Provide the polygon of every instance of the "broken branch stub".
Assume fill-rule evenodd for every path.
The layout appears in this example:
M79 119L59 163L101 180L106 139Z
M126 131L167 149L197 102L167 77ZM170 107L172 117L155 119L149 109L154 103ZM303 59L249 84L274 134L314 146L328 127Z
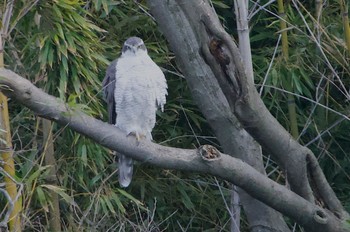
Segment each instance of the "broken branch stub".
M198 152L202 159L209 162L219 160L221 157L221 153L214 147L210 145L204 145L198 148Z

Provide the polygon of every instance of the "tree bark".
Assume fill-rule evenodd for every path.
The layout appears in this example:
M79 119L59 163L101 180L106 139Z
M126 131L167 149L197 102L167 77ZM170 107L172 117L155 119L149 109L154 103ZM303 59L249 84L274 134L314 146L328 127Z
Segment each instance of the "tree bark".
M78 109L72 108L59 99L49 95L37 88L27 80L13 72L2 68L0 71L0 83L1 89L7 96L16 100L33 111L40 116L55 121L62 126L66 126L90 138L100 144L111 149L124 154L142 162L168 169L174 169L209 174L226 180L236 185L245 190L248 194L282 213L306 228L309 231L322 231L327 232L346 231L350 231L349 229L344 228L345 219L341 219L337 217L331 212L316 205L308 201L281 185L271 180L244 162L228 155L220 153L218 150L211 146L206 145L194 150L173 148L161 146L148 141L137 142L136 139L130 136L126 137L122 131L115 127L88 116Z
M184 48L192 52L191 62L197 53L201 54L202 58L211 69L215 76L221 88L232 111L243 126L275 160L286 173L292 190L307 200L314 204L314 193L319 196L317 200L322 202L325 206L336 217L341 219L348 218L349 214L345 211L326 179L313 153L307 148L302 146L296 141L291 136L278 122L267 109L261 99L251 79L247 78L238 48L230 36L223 29L217 17L206 0L187 1L183 0L177 0L178 5L188 20L190 28L201 46L198 50L194 48L184 46ZM194 14L191 9L196 9ZM312 190L309 182L312 182ZM185 36L184 41L188 42ZM183 61L185 63L189 61Z
M185 75L193 97L214 132L222 147L224 152L241 159L249 164L263 174L266 174L262 160L261 148L254 140L241 126L231 111L228 104L212 71L206 64L199 53L200 48L193 30L179 4L175 1L149 0L148 2L151 12L156 19L162 32L164 33L173 51L176 55L178 66ZM280 214L252 197L240 188L238 190L243 208L247 217L248 222L252 231L288 231L288 228ZM190 8L194 11L196 8Z

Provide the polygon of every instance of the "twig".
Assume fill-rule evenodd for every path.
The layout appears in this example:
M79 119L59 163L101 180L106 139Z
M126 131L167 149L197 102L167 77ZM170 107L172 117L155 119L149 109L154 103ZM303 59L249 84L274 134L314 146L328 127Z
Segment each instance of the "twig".
M281 34L280 33L274 50L274 52L272 57L267 71L265 75L264 79L259 92L260 96L262 95L262 92L264 88L264 86L267 80L268 76L269 73L272 66L274 60L277 53L277 52L281 38Z

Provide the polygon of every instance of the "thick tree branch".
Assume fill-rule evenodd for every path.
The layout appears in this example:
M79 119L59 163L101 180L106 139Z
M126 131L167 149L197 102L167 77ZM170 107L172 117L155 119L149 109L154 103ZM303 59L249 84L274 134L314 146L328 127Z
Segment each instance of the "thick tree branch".
M314 199L311 188L308 181L306 166L306 151L300 146L269 112L263 103L260 97L257 93L253 82L245 73L238 48L229 35L225 32L220 23L211 10L202 6L200 10L204 12L196 19L203 23L205 29L208 33L199 38L205 52L205 48L211 46L211 40L219 40L223 42L213 50L221 50L225 55L229 57L231 62L224 66L216 61L208 63L209 66L220 71L215 73L220 84L227 99L230 99L229 103L236 116L247 130L265 149L269 151L280 166L287 172L287 176L292 189L294 191L306 199L311 201ZM218 56L212 51L203 53L206 59ZM231 82L235 82L239 85L231 88L222 88Z
M16 100L30 109L40 116L56 121L60 125L67 126L76 131L90 138L96 142L111 149L129 156L137 160L164 168L211 174L231 182L247 191L251 195L293 219L300 224L315 231L346 231L339 220L327 211L316 206L271 180L240 160L224 154L219 153L215 148L208 146L204 146L197 150L180 149L161 146L147 141L142 141L137 145L135 138L125 136L121 131L114 127L96 119L90 117L77 109L73 109L58 99L45 93L41 90L37 88L27 80L21 77L12 71L0 68L0 81L1 89L7 96ZM203 158L204 155L208 159L208 154L210 158L215 158L211 162ZM274 196L280 196L278 199Z
M176 60L179 67L185 76L193 98L213 130L224 152L242 160L250 165L263 174L266 174L262 160L262 153L261 148L255 141L242 127L231 111L227 101L211 69L204 61L198 52L200 49L197 39L184 13L175 1L148 0L151 12L157 21L160 28L163 32L176 56ZM238 187L241 202L250 227L252 232L282 231L287 232L289 230L281 214L277 212L251 196Z
M228 67L235 71L235 76L228 72L226 76L218 76L216 77L228 80L237 78L236 82L242 84L239 88L242 92L241 95L237 95L237 91L228 91L224 92L225 96L233 100L229 102L236 115L247 130L264 148L270 152L279 164L286 170L289 181L293 190L300 195L309 200L313 200L312 191L316 191L316 189L311 190L308 178L308 173L316 177L314 180L322 200L331 211L337 215L347 217L347 214L328 183L313 154L308 148L304 147L297 142L292 137L278 122L271 114L265 106L256 90L254 85L241 70L244 68L240 60L238 51L236 47L232 46L233 42L227 40L226 35L223 39L224 46L229 43L228 49L233 57L232 62ZM209 17L204 17L204 24L214 33L212 36L216 35L218 28ZM307 169L308 165L312 160L314 169Z
M289 182L293 191L313 203L313 191L317 191L328 209L341 218L347 218L349 215L344 209L326 180L319 165L312 164L313 168L308 168L308 161L315 161L313 153L307 148L302 146L296 141L290 135L277 121L266 108L255 88L254 84L251 78L247 78L238 48L231 38L222 27L217 17L206 0L187 1L185 0L175 0L189 22L190 30L192 30L201 45L200 50L196 51L192 48L192 52L202 54L203 59L211 69L217 79L229 105L234 113L245 128L260 144L264 148L270 153L281 167L286 171ZM316 172L321 175L312 180L317 187L312 190L309 183L308 175L316 176ZM196 13L193 13L192 9L196 9ZM167 2L168 6L174 4Z

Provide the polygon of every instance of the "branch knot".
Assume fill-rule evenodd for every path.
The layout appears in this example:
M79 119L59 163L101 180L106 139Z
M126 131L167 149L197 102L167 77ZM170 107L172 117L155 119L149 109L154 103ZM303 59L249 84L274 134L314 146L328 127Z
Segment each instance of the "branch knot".
M315 221L319 223L320 224L327 224L328 220L327 215L323 210L319 209L317 210L315 210L314 214L313 218L314 216Z
M202 159L206 161L215 161L221 158L221 155L219 151L214 147L210 145L204 145L198 148L198 152Z

